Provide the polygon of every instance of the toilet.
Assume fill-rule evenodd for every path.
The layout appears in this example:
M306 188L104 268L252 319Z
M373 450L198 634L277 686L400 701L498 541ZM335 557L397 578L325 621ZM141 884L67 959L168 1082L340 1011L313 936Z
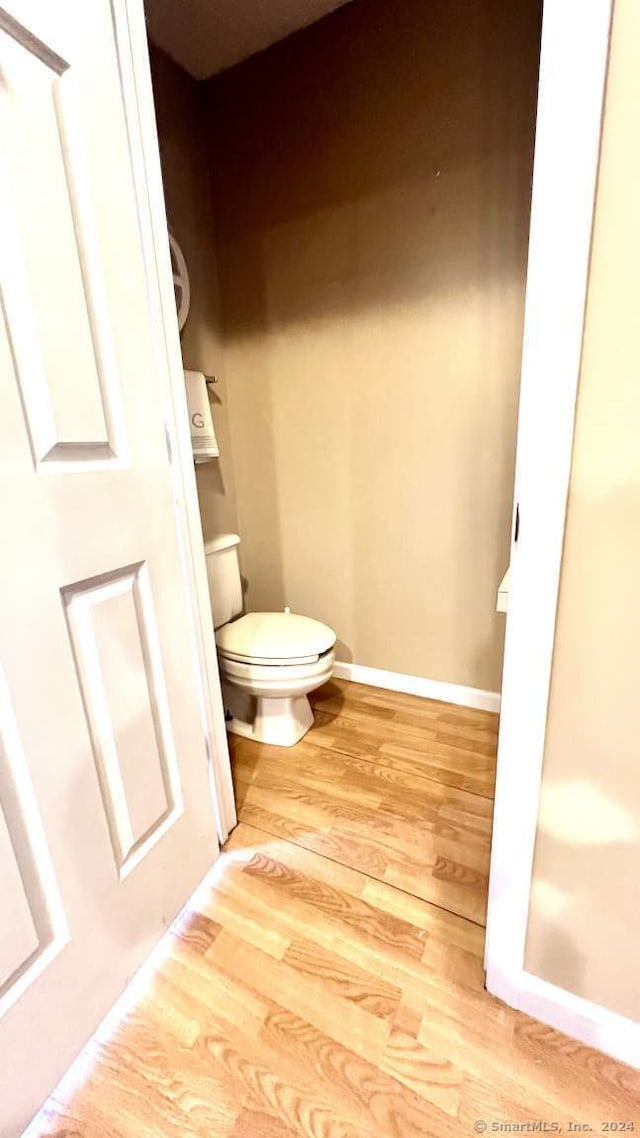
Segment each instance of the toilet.
M330 679L333 670L336 635L328 626L314 619L288 612L254 612L244 614L238 552L240 538L235 534L220 534L205 543L206 562L225 706L231 714L227 729L236 734L274 745L288 747L298 742L312 726L313 714L307 695Z

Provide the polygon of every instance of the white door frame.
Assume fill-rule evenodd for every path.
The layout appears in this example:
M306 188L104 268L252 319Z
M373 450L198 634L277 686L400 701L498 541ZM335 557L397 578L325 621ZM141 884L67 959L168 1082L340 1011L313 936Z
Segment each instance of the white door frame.
M518 543L512 549L486 947L487 987L516 1007L527 984L524 955L572 445L599 151L612 0L545 0L542 40L514 504L520 503L521 529ZM157 290L167 357L161 367L169 437L173 448L177 503L184 537L184 552L202 680L202 705L210 746L219 838L224 842L236 819L189 430L171 271L144 13L141 0L113 0L114 24L123 60L131 59L130 74L123 76L133 164L143 197L148 201L150 224L142 224L150 289Z
M111 0L115 34L119 49L122 85L132 164L139 202L146 202L148 209L140 211L140 227L149 289L152 297L151 310L161 322L156 341L166 346L166 357L158 362L159 397L163 399L168 444L172 464L176 507L182 540L183 565L192 615L192 631L200 667L201 683L200 698L210 766L219 841L223 843L237 822L203 543L203 539L192 451L168 240L168 230L162 181L144 12L142 0Z
M488 990L509 1004L629 1063L640 1064L640 1027L525 971L525 948L547 716L585 310L613 0L546 0L544 6L517 450L514 509L519 505L519 538L512 542L485 959Z
M521 523L518 543L512 549L486 947L487 988L500 998L630 1063L638 1060L638 1038L633 1025L525 972L524 957L562 552L583 331L612 5L612 0L545 0L542 40L514 504L519 503ZM141 221L150 291L156 291L167 358L159 368L176 483L176 502L182 528L185 563L202 683L201 699L210 753L219 836L224 842L236 818L182 371L143 7L141 0L111 0L122 61L131 60L130 73L122 76L134 169L143 200L147 197L149 218Z

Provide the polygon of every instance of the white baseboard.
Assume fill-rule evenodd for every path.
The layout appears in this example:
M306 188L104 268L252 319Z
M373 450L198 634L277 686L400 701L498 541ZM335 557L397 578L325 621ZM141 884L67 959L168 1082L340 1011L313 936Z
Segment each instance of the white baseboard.
M636 1069L640 1069L640 1024L563 989L525 971L514 977L492 969L490 964L487 971L487 990L513 1007L571 1037L612 1057Z
M402 692L457 705L496 712L500 710L500 693L488 691L396 672L336 660L334 667L334 675L354 682L392 691Z

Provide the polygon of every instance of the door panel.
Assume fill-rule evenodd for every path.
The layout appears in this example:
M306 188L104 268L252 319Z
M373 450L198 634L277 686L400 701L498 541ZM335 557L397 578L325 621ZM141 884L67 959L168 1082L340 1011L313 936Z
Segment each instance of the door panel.
M0 929L0 1024L3 1015L64 943L68 935L47 842L12 706L4 672L0 667L0 875L3 903L3 917Z
M16 0L0 13L0 287L4 320L0 324L0 430L2 557L0 561L0 872L4 903L0 943L0 1135L18 1135L214 860L217 850L199 681L167 443L163 391L156 372L167 351L154 340L162 321L152 318L140 237L142 209L134 188L112 15L108 0Z
M155 616L147 566L142 564L63 588L62 594L104 808L118 872L121 878L174 821L182 808L181 789Z
M77 103L78 92L73 69L53 52L34 52L4 32L2 50L3 84L11 96L10 113L3 114L2 237L9 256L4 260L3 289L8 326L35 462L82 457L117 457L116 439L122 418L117 371L97 235L93 214ZM56 276L55 297L51 293L51 275ZM50 262L54 273L45 270L44 261Z

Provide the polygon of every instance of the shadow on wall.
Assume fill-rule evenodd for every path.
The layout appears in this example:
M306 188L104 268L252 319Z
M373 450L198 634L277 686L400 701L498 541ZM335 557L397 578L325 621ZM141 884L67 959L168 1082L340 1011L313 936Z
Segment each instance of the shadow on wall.
M512 5L503 0L401 0L355 0L323 21L206 84L232 433L239 513L251 607L296 607L332 624L357 662L496 690L500 683L503 623L495 614L495 591L508 555L539 36L539 3Z
M208 538L216 532L237 529L237 520L220 323L220 308L213 220L209 188L209 163L198 84L159 49L150 44L150 55L165 199L169 224L186 258L191 284L191 307L181 338L183 366L218 377L215 395L210 391L214 424L220 448L220 459L197 465L196 476L204 534Z
M632 836L624 822L619 836L602 832L602 817L615 813L628 823L631 815L628 808L615 804L606 790L595 781L588 787L591 808L581 813L577 834L572 822L581 806L581 796L587 784L568 781L556 784L555 791L564 804L562 829L556 833L549 832L543 809L538 840L540 862L536 868L530 908L526 961L528 971L568 991L636 1021L640 1020L640 999L638 995L637 970L625 971L615 966L616 960L633 937L632 918L638 907L637 866L640 843L640 832L637 828ZM603 891L623 901L603 910L602 901ZM549 876L542 876L541 863L547 867Z
M631 405L613 402L609 414L601 412L598 423L579 408L561 585L525 966L533 974L636 1021L640 1021L640 991L637 967L637 915L640 904L640 785L638 765L640 661L640 606L637 599L640 574L640 542L636 520L640 512L640 484L611 487L617 478L638 470ZM596 394L582 391L582 407ZM601 383L601 396L610 399L610 388Z

